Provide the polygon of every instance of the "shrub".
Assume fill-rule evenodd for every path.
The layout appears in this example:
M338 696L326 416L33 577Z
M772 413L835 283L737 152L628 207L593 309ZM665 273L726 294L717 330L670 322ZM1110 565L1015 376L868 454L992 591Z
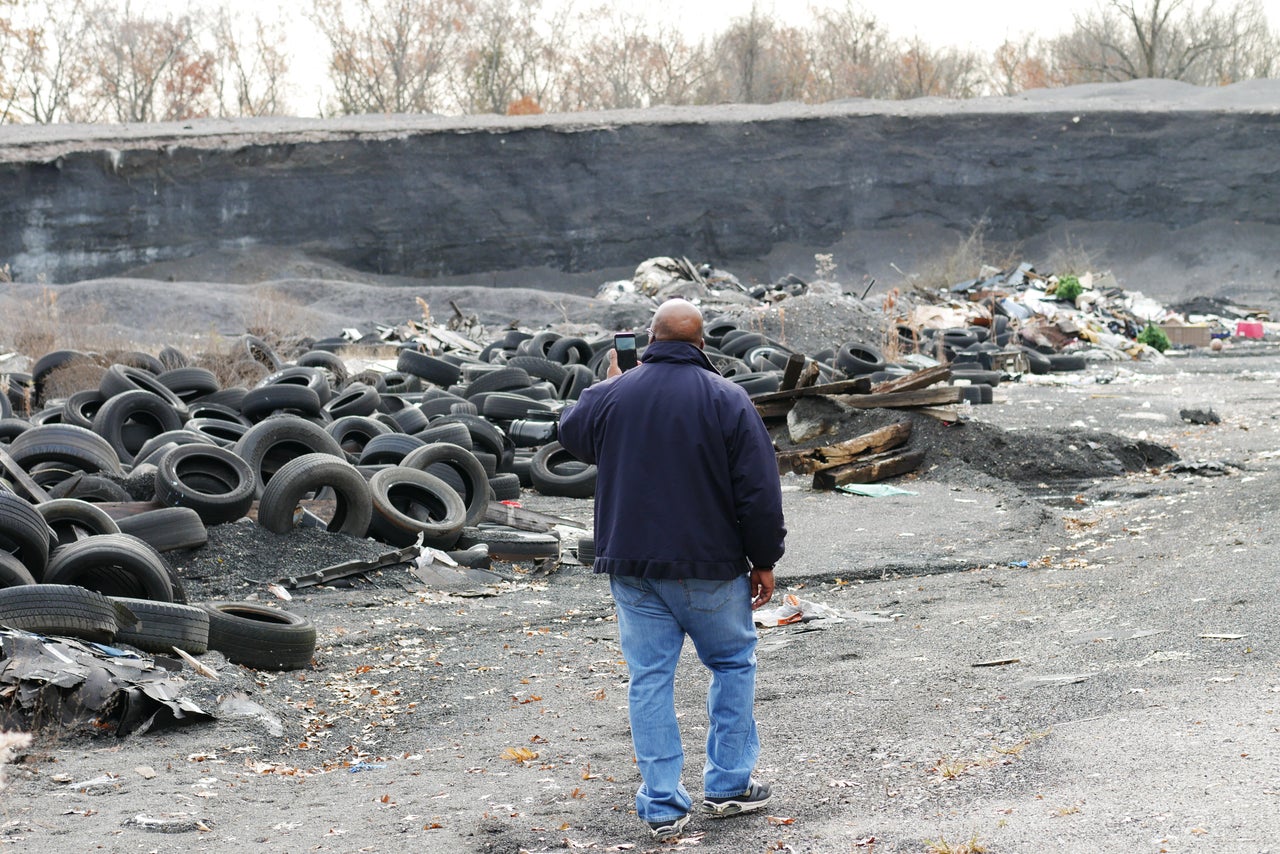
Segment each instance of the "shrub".
M1137 342L1148 345L1162 353L1169 349L1171 343L1166 333L1156 325L1148 324L1137 337Z
M1061 301L1066 301L1074 303L1083 291L1083 288L1076 276L1070 275L1060 277L1055 292L1056 298Z

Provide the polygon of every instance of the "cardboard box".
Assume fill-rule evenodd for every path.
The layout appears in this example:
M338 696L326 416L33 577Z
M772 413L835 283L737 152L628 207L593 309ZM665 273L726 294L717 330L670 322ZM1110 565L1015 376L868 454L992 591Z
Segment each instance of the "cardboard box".
M1171 345L1177 347L1208 347L1211 342L1211 328L1206 324L1185 325L1179 324L1168 324L1159 326L1169 339Z

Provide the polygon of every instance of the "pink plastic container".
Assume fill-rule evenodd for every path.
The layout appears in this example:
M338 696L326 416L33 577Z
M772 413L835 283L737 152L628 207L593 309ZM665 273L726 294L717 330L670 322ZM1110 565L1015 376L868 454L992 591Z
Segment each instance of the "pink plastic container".
M1235 333L1237 337L1256 339L1261 339L1264 334L1263 326L1261 322L1251 321L1238 321Z

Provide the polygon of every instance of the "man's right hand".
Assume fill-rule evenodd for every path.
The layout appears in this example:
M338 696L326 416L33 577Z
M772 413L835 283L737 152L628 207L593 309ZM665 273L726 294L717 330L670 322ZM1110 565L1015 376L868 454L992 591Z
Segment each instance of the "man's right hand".
M772 599L775 585L774 581L773 568L755 568L751 570L749 583L752 600L751 606L752 610L756 610L766 604Z
M623 372L618 363L617 351L612 349L608 351L608 358L609 366L606 373L606 379L613 378L622 374Z

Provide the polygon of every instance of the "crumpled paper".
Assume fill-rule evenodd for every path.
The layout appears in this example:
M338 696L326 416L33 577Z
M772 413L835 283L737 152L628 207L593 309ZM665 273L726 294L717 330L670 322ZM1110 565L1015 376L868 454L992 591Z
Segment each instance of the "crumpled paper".
M763 608L755 611L753 618L756 626L767 628L818 620L841 622L843 618L837 610L827 605L799 598L793 594L785 594L780 605L770 608Z

